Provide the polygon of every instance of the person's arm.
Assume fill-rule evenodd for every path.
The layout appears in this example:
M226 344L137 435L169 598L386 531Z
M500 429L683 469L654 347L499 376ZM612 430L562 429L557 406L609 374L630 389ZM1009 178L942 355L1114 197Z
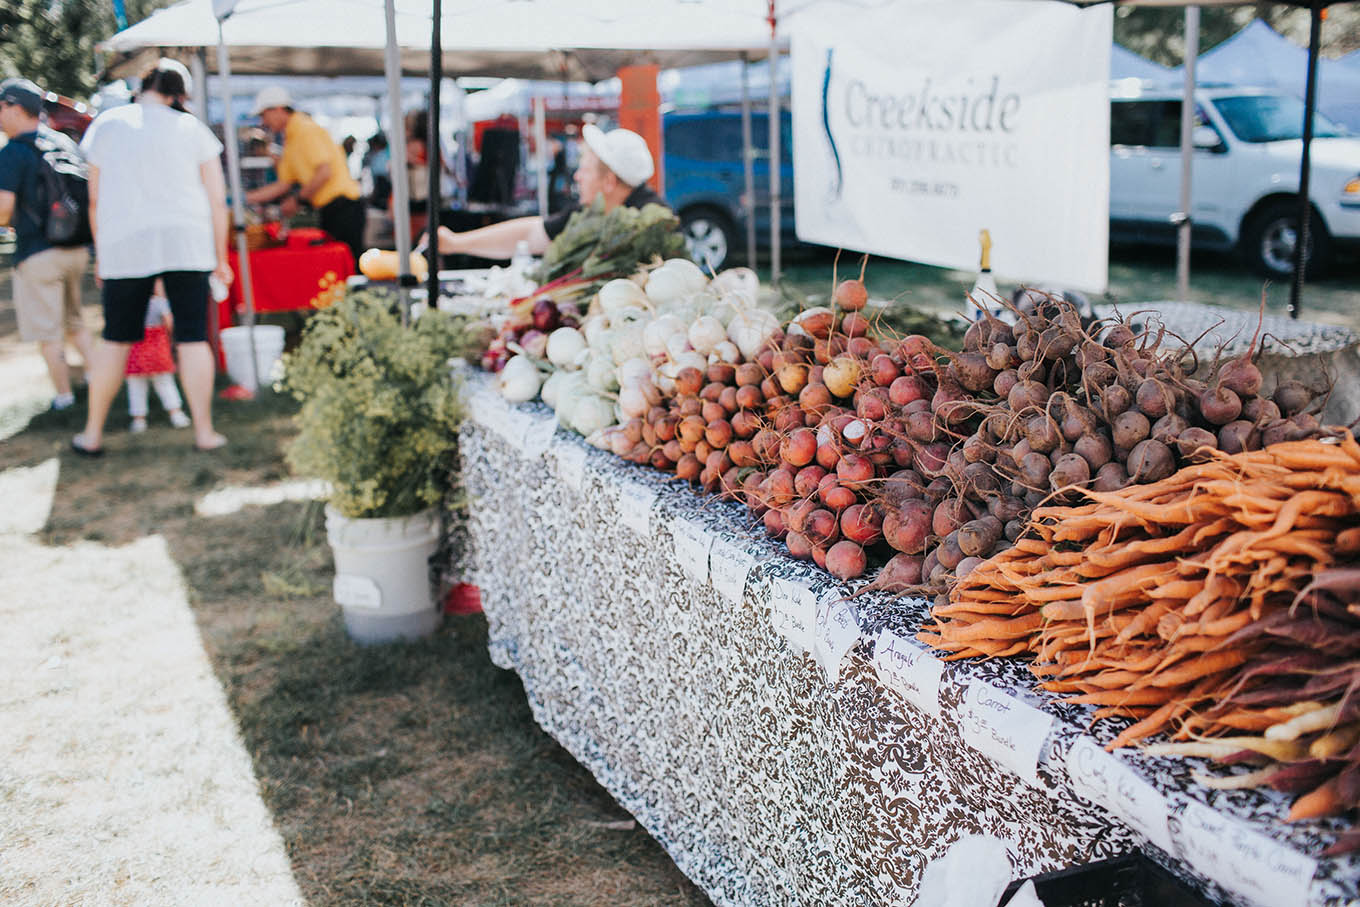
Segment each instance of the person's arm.
M87 164L88 217L92 240L96 237L97 219L96 214L99 201L100 176L98 166L91 164Z
M224 177L216 157L200 164L200 175L209 199L217 262L214 274L225 284L229 284L234 276L228 262L228 218Z
M0 226L7 226L11 223L16 201L16 194L13 192L0 190Z
M256 205L268 203L284 196L295 186L291 182L277 181L246 192L244 197L247 204Z
M543 218L539 216L526 216L505 221L461 233L456 233L443 226L438 227L438 247L441 254L462 254L491 259L508 259L512 257L520 241L527 242L531 254L540 255L547 250L550 240L544 228Z

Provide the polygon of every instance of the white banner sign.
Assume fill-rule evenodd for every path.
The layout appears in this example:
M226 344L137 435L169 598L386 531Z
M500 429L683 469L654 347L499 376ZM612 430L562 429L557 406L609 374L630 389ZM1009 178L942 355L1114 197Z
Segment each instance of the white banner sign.
M818 3L792 17L792 112L797 236L802 240L977 272L980 232L989 229L993 243L992 270L1008 279L1099 292L1107 287L1111 6L1080 10L1066 4L984 0L923 1L870 6Z

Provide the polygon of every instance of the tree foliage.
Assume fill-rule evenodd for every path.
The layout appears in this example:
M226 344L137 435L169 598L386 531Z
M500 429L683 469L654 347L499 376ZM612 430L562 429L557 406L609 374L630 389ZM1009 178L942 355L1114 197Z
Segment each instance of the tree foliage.
M1163 65L1178 66L1184 62L1184 9L1180 7L1141 7L1121 6L1115 11L1114 38L1117 43L1134 52ZM1261 18L1274 29L1303 47L1307 46L1310 22L1308 11L1277 3L1260 2L1237 7L1219 8L1201 7L1199 53L1203 54L1234 35L1256 18ZM1360 47L1360 11L1355 4L1338 4L1330 7L1321 32L1321 51L1324 56L1336 57Z
M19 76L30 79L45 89L78 98L87 98L96 89L99 66L95 45L114 34L117 28L111 0L0 0L0 77ZM123 0L129 25L140 21L154 11L169 4L172 0Z

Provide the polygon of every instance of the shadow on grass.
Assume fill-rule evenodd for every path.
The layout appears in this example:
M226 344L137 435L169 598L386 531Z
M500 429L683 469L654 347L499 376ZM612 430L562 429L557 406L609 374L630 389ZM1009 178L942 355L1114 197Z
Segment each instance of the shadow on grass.
M65 445L83 422L84 401L70 412L43 414L0 448L0 468L33 465L55 455L61 459L59 487L43 540L56 546L86 539L119 546L151 533L163 534L183 574L202 639L237 720L264 798L281 832L302 890L310 904L555 904L700 905L709 903L642 829L607 827L630 818L584 769L533 722L519 678L490 664L483 617L452 618L436 636L418 643L359 648L347 639L329 592L332 567L318 504L286 503L208 519L194 515L193 500L220 484L259 485L285 477L281 446L291 435L292 401L266 393L253 403L217 403L214 415L231 446L208 455L193 450L190 435L157 425L141 436L111 430L104 459L76 458Z

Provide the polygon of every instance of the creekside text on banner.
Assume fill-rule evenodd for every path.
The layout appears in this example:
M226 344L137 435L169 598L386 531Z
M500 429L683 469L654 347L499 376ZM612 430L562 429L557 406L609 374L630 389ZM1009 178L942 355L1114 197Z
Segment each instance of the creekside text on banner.
M978 267L980 230L989 229L993 241L992 270L1012 280L1101 292L1107 281L1109 137L1109 68L1113 11L1107 6L1082 10L1060 3L972 0L911 2L868 8L831 1L817 3L791 17L796 230L801 240L973 271Z

